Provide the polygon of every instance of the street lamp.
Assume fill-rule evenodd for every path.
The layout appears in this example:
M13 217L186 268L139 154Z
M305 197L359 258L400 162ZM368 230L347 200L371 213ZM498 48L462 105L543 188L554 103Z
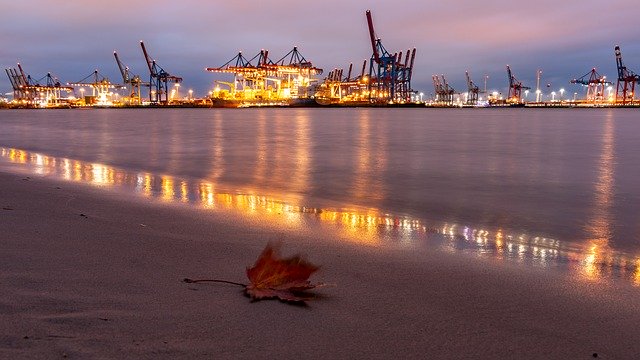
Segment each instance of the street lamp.
M422 92L419 93L420 98L420 102L423 102L423 97L424 93Z
M560 90L560 101L564 100L563 99L563 95L565 91L564 87L563 89L562 87Z
M552 96L551 102L552 100L552 102L555 101L555 97L556 93L554 90L551 94Z
M525 99L527 99L528 98L529 90L525 90Z

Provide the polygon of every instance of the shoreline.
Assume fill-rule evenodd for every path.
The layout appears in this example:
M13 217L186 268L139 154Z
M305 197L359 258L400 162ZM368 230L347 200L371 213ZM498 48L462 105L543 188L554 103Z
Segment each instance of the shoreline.
M561 272L426 249L383 248L346 242L338 233L322 226L300 231L299 227L278 226L231 211L218 211L168 204L76 183L16 172L0 167L1 223L4 230L0 260L0 356L21 358L86 357L193 358L281 357L286 358L406 357L551 358L587 358L596 353L602 358L631 358L640 352L640 337L634 330L640 318L640 289L623 282L588 283L574 281ZM268 241L281 241L283 256L301 252L322 269L310 280L336 285L316 291L320 297L302 308L273 301L250 302L236 287L216 284L196 286L179 281L185 277L213 277L245 282L244 272Z

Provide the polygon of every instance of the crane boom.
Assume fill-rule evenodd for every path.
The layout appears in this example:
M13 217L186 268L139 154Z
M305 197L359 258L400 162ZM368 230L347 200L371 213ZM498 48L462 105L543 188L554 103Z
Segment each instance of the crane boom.
M376 63L380 63L380 58L376 44L376 39L374 27L370 9L369 11L368 9L366 12L367 21L370 37L373 54L374 60L375 58Z
M140 44L146 61L150 72L152 74L154 74L154 62L149 56L143 41L140 41Z
M122 64L122 62L120 60L116 51L114 51L114 56L123 79L123 81L125 84L130 82L128 71L128 68Z

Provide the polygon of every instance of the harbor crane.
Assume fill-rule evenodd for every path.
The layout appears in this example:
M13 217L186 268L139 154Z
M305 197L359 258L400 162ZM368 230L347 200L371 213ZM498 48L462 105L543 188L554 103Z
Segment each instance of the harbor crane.
M466 103L468 105L477 105L479 98L479 88L470 78L469 72L465 71L466 80L467 84L467 89L468 93Z
M114 51L114 56L119 69L122 76L124 85L130 87L129 98L130 104L138 105L142 105L141 87L150 87L150 83L142 81L139 75L135 75L130 72L130 68L122 63L116 51Z
M18 63L16 68L5 69L13 89L13 96L15 101L21 102L29 106L38 104L43 107L52 106L57 106L63 101L61 91L65 91L68 93L73 91L72 87L62 85L58 79L50 73L48 73L40 79L34 80L30 75L26 74L20 63Z
M436 98L436 102L443 105L452 105L454 98L455 90L448 84L444 75L434 75L432 76Z
M108 78L100 74L97 69L92 73L75 83L67 83L68 86L78 87L89 86L92 90L91 98L96 100L90 100L96 102L96 105L103 106L109 106L114 104L111 102L112 89L117 89L122 88L122 85L111 83Z
M517 104L522 104L522 90L527 90L531 88L526 86L525 86L513 75L509 65L506 66L509 82L509 89L507 101L508 103Z
M582 85L587 87L586 100L590 102L596 103L605 101L604 91L606 87L612 85L612 82L606 80L606 76L601 76L594 67L592 70L579 78L570 80L570 83Z
M634 92L636 83L640 83L640 75L635 74L633 71L627 69L627 67L623 64L621 51L619 46L617 44L614 49L616 58L617 71L618 75L615 98L615 103L622 103L624 106L628 102L633 103L635 94Z
M376 36L372 18L371 11L367 9L366 14L372 50L372 55L370 60L369 73L369 82L368 89L370 102L399 102L410 101L413 91L411 88L411 80L416 49L408 50L403 63L402 52L393 54L389 53L382 44L381 39Z
M150 102L153 104L168 104L169 100L168 91L168 83L171 82L178 84L182 82L183 78L172 75L167 72L161 67L149 55L142 40L140 44L149 69L150 75L149 81L150 87Z
M291 51L275 62L269 58L269 51L263 49L251 59L247 59L241 52L221 66L204 68L207 71L217 73L226 73L234 75L233 86L229 86L232 96L237 99L250 102L271 101L287 101L291 99L310 98L311 83L316 81L312 76L322 74L323 70L316 67L301 54L296 46Z

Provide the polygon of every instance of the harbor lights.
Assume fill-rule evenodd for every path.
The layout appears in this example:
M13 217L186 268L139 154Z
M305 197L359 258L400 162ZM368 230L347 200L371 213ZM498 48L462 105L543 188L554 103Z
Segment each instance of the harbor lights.
M564 87L563 89L562 87L560 90L560 101L563 101L563 95L565 91Z
M525 99L528 99L529 90L525 90Z
M607 89L608 92L608 96L607 96L610 102L612 102L613 101L612 96L612 86L608 86Z
M540 102L541 95L541 91L542 90L538 89L536 91L536 102Z
M193 90L191 89L189 89L188 92L189 93L188 100L191 101L193 100Z
M420 99L421 104L423 101L423 99L424 93L422 92L419 93Z
M553 91L551 93L552 96L551 101L554 102L555 100L556 93L557 92Z
M179 91L180 85L179 83L175 83L174 85L175 89L175 97L178 98L179 98Z

